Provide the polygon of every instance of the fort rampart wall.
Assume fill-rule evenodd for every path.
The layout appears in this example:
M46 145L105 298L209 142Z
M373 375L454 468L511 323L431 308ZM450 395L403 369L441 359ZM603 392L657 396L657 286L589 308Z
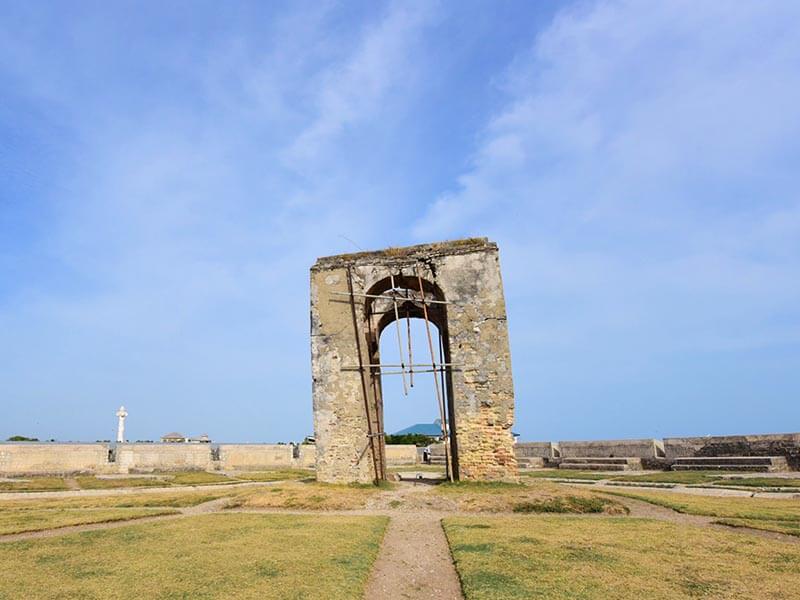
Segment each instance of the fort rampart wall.
M183 443L43 443L21 442L17 443L0 443L0 475L27 475L93 473L98 474L162 472L185 470L265 470L281 468L315 468L316 448L312 445L272 444L205 444ZM387 464L392 465L416 464L417 451L414 445L389 445L387 449Z

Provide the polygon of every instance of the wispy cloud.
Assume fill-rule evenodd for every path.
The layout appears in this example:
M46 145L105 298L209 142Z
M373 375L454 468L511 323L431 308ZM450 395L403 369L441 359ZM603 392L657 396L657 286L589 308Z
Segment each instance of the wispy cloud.
M470 164L451 190L439 196L414 227L418 239L489 232L503 243L516 364L530 370L529 379L517 380L520 395L548 403L570 402L593 412L589 392L617 405L636 407L630 391L621 391L609 381L621 381L647 398L654 389L669 390L672 411L680 413L698 400L698 384L673 372L676 363L692 360L710 381L741 360L742 379L760 372L763 359L800 346L800 222L800 173L791 166L800 158L800 39L793 33L800 22L800 9L784 2L737 4L605 1L580 4L561 13L509 67L499 84L506 101L487 122ZM764 395L757 385L744 384L734 391L720 386L706 401L735 405ZM668 411L648 406L648 421L674 433L693 428ZM782 371L783 395L770 395L775 406L784 406L798 384ZM541 415L523 404L522 420L558 418ZM584 424L572 435L591 435L591 425ZM616 434L636 434L621 423ZM737 427L725 421L718 428Z

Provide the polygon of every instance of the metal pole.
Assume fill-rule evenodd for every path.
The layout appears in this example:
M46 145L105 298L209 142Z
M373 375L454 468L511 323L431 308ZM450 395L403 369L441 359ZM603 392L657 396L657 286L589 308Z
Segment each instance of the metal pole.
M401 362L402 378L404 395L408 396L408 388L405 375L405 363L403 353L401 334L400 328L398 307L396 297L392 295L395 317L399 357ZM395 289L395 283L394 276L390 274L390 280L393 292Z
M375 436L373 432L369 406L369 399L363 365L363 358L361 352L360 334L357 319L353 292L352 275L349 266L347 270L348 280L348 287L350 292L352 317L357 351L360 367L359 371L360 375L362 391L364 399L365 411L367 421L368 439L368 444L371 450L375 479L375 483L385 478L382 465L379 467L374 440Z
M330 294L335 295L346 296L350 295L358 297L374 298L379 299L391 299L396 300L396 297L384 294L380 295L360 293L352 293L335 291L331 291ZM432 304L452 304L452 302L437 300L426 300L427 303ZM411 301L417 302L417 300L410 298Z
M414 373L413 368L413 361L412 348L411 333L410 316L408 310L406 310L407 335L408 349L409 373L409 379L410 387L414 387L413 377Z
M449 439L447 430L444 406L441 392L439 386L439 379L435 372L437 367L436 360L432 340L423 284L421 276L417 267L415 266L421 296L423 301L422 304L427 336L431 359L431 364L434 371L434 380L437 399L439 406L441 426L444 444L447 477L452 483L453 477L449 455Z

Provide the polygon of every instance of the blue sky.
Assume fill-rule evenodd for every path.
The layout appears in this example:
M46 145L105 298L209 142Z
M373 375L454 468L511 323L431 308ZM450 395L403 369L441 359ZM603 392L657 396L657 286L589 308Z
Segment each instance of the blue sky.
M172 429L228 441L296 441L312 431L308 342L308 268L319 255L485 234L499 243L506 291L517 402L517 429L524 439L608 438L800 430L800 5L793 2L676 2L337 2L2 3L0 19L0 438L19 433L57 439L102 439L114 436L116 407L127 405L129 437L147 440ZM395 383L387 403L388 430L436 417L432 389L408 399L397 398Z

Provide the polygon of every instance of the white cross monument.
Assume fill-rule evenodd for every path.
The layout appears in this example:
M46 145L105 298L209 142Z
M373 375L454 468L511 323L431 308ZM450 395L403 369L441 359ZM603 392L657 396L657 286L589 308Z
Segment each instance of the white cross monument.
M128 413L123 405L122 405L116 413L118 418L117 443L124 443L125 439L124 438L125 418L127 417Z

